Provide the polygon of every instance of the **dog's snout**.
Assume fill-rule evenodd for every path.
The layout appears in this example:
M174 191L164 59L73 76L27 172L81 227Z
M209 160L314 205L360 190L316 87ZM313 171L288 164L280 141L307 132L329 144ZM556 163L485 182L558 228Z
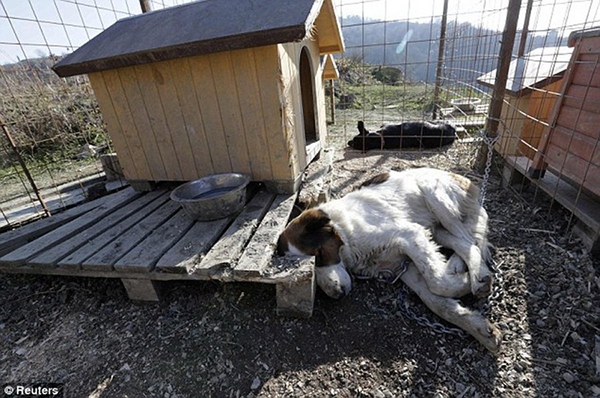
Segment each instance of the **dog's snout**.
M345 286L340 286L340 288L338 292L338 296L333 298L336 300L340 300L344 298L349 294L351 289Z

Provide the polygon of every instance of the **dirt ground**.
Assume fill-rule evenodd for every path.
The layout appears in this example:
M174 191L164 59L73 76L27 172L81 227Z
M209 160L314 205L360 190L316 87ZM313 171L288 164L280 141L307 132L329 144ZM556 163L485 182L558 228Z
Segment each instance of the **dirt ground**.
M163 284L163 302L155 305L141 305L130 302L119 280L0 275L0 384L55 382L64 384L65 396L72 397L416 397L600 397L600 262L588 256L579 240L569 232L570 214L556 206L530 188L517 195L500 187L499 174L494 167L485 202L490 218L490 241L495 247L494 258L502 273L497 299L492 302L491 317L504 334L503 348L496 357L485 350L472 338L438 333L399 313L401 286L372 281L357 281L349 297L335 302L318 291L314 314L310 319L281 318L275 315L275 289L273 285L236 283L172 282ZM459 144L450 149L434 153L372 154L363 155L336 150L332 174L332 195L341 196L378 171L426 164L471 175ZM412 294L406 299L416 313L438 321Z

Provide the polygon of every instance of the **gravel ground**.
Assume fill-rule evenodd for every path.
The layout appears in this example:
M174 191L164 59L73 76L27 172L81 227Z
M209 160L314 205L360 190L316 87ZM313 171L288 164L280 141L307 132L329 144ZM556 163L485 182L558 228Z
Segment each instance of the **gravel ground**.
M498 173L494 170L485 202L490 218L490 241L495 247L494 260L503 273L498 283L500 297L492 303L491 317L504 333L503 347L496 357L485 350L472 338L436 333L399 313L401 286L371 281L358 281L349 297L336 302L317 292L314 315L309 319L278 318L275 314L275 290L273 285L234 283L230 284L171 282L163 284L163 301L153 306L130 303L119 280L8 275L0 275L0 384L52 382L64 383L65 396L74 397L369 397L600 397L600 278L598 274L600 261L589 256L578 239L569 233L570 214L545 199L530 188L517 195L500 188ZM332 173L332 196L343 195L380 170L426 165L467 173L473 150L456 144L448 150L424 154L419 152L362 154L336 149ZM406 298L415 312L439 322L412 294ZM340 135L338 144L348 137Z

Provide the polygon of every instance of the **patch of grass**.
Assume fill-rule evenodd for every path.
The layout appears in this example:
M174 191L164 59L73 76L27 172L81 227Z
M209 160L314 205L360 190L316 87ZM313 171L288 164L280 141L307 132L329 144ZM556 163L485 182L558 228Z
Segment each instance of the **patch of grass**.
M364 85L360 86L346 85L342 85L340 89L341 93L337 98L351 98L353 102L346 108L371 110L380 109L396 109L397 111L411 113L420 113L427 112L433 101L433 88L429 85L422 83L406 83L398 85L389 85L381 84Z
M98 159L93 158L77 159L84 143L99 146L108 146L110 143L99 107L87 78L81 76L64 79L59 78L50 68L56 60L51 57L25 60L15 64L0 66L0 115L20 156L40 189L60 185L96 173L101 169ZM0 199L12 198L32 191L16 154L5 135L0 132L0 183L3 187Z
M29 60L14 65L4 65L0 67L0 88L4 94L0 99L0 113L21 155L29 162L41 161L45 162L72 157L78 152L80 146L84 144L103 145L108 141L99 107L87 79L80 77L61 79L49 69L51 64L46 58L38 60ZM3 134L0 138L4 152L0 157L0 167L5 167L15 163L15 159Z

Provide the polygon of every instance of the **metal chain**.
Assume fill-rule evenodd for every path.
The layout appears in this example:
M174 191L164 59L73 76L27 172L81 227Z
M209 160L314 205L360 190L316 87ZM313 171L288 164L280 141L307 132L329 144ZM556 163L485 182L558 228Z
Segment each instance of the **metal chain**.
M490 317L493 304L499 302L504 293L503 288L504 282L502 273L500 269L500 265L496 265L495 261L492 259L488 265L491 272L493 276L493 285L491 294L485 299L480 307L480 311L484 317Z
M495 137L490 137L487 131L482 129L479 132L483 142L487 145L488 152L485 166L484 171L484 175L481 187L479 201L482 206L484 204L487 191L487 188L491 172L491 168L493 157L493 151L495 143L500 139L501 133L497 133ZM506 124L503 119L497 118L493 118L489 117L486 119L496 121L501 124L503 127L502 131L510 132Z
M482 207L484 204L491 172L491 168L493 157L493 151L495 143L500 139L501 134L497 133L495 137L490 137L485 129L480 131L483 142L487 145L488 151L480 193L479 203ZM480 310L483 316L488 317L490 316L492 304L500 299L503 293L502 287L503 285L503 277L499 268L492 258L488 265L493 275L494 282L491 293L485 300ZM508 128L503 119L487 117L489 119L499 122L503 127L502 131L508 131Z
M486 130L481 130L481 134L483 142L487 145L488 152L484 171L484 175L483 180L481 185L479 201L480 205L483 206L487 192L487 188L491 171L492 160L493 156L493 150L495 143L499 140L499 135L495 137L488 137Z
M434 321L423 315L419 315L410 307L408 299L408 289L406 285L403 285L398 291L398 296L396 305L397 311L407 319L416 321L421 326L427 327L439 334L451 334L459 336L461 338L467 337L467 334L462 329L450 327Z

